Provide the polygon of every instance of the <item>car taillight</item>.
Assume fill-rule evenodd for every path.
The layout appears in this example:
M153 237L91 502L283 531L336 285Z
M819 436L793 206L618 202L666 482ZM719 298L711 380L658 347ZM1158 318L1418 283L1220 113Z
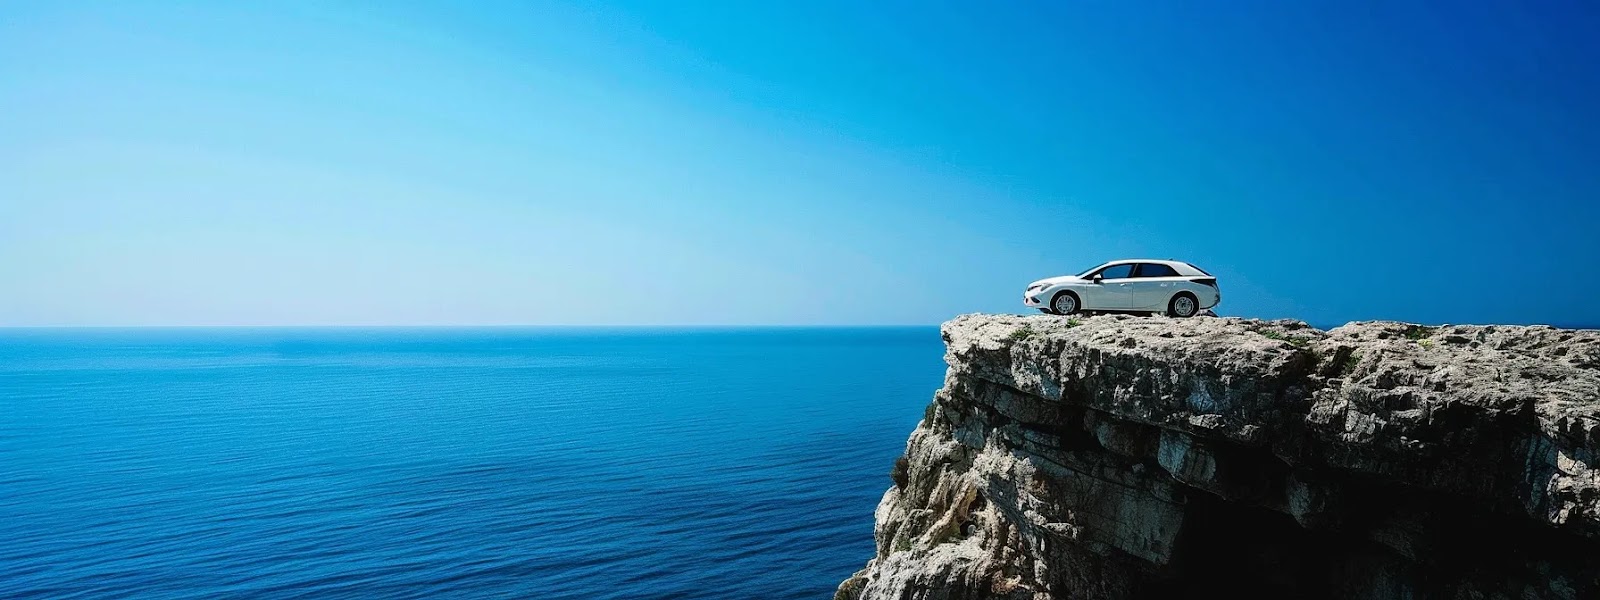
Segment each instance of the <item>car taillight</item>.
M1214 288L1220 289L1215 278L1202 278L1193 280L1194 282L1210 286Z

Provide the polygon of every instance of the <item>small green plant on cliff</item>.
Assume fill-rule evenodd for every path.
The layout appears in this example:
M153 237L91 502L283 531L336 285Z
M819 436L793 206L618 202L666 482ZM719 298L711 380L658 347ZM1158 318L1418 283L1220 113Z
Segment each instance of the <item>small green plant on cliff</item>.
M1405 337L1410 340L1415 341L1421 340L1432 336L1437 328L1422 326L1410 326L1404 333Z
M1422 339L1418 341L1419 346L1426 350L1431 350L1434 346L1433 340L1429 339Z
M900 552L909 551L911 548L911 544L909 538L902 537L897 539L894 545L894 552Z
M1307 339L1290 337L1281 332L1268 330L1260 333L1264 336L1272 340L1282 341L1299 348L1303 348L1307 347L1309 343Z
M900 489L905 489L909 482L909 460L903 455L896 459L890 475L896 487Z
M1067 325L1068 328L1073 328L1082 325L1082 321L1076 317L1068 318Z
M1011 332L1008 337L1011 341L1022 341L1028 339L1034 335L1035 331L1030 328L1032 327L1026 325Z
M1340 376L1346 376L1354 372L1361 359L1360 353L1356 352L1351 352L1344 360L1340 367Z

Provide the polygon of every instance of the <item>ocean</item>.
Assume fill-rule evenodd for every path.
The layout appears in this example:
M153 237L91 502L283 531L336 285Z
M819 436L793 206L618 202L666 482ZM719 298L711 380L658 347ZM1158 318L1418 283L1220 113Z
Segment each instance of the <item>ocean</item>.
M762 329L354 328L0 329L0 598L823 598L872 556L873 509L890 482L888 471L943 377L942 345L935 327Z

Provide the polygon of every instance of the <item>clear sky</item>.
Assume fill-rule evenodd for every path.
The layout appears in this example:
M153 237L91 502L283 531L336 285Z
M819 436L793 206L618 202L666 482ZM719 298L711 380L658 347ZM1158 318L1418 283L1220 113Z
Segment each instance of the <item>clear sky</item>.
M6 2L0 5L0 325L417 324L930 324L967 311L1021 312L1020 291L1032 279L1078 271L1107 258L1142 257L1188 259L1221 277L1224 315L1295 317L1322 324L1364 319L1600 325L1600 9L1587 2L1078 2L806 2L439 2Z

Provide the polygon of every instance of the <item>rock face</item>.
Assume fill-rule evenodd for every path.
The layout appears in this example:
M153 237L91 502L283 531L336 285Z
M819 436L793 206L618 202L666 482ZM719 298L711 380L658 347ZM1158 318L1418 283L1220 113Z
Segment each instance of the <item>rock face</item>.
M1325 332L1296 321L1108 316L1074 318L966 315L943 325L949 373L892 472L893 483L876 510L877 557L839 587L836 599L1113 598L1230 597L1313 598L1600 598L1600 331L1508 326L1423 327L1393 322L1354 323Z

